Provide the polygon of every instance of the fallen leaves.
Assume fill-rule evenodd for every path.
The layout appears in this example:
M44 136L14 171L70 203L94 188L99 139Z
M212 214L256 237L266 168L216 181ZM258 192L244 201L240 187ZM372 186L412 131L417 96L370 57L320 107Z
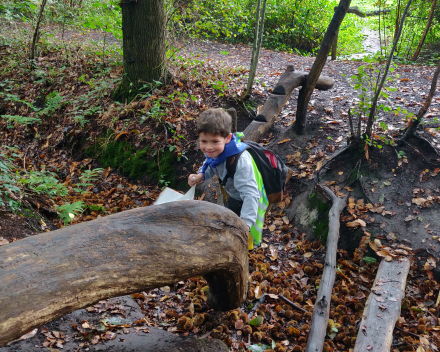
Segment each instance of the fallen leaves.
M349 222L346 223L346 226L349 227L355 228L361 226L361 227L365 227L366 226L366 222L360 219L356 219L356 220Z
M0 246L8 244L9 242L8 240L2 237L0 237Z

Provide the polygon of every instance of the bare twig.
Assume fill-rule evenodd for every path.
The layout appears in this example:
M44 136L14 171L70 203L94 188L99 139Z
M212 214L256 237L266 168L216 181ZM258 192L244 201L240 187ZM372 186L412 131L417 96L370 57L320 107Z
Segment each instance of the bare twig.
M307 311L303 308L290 300L281 294L277 295L284 301L296 309L299 310L304 313L307 313Z

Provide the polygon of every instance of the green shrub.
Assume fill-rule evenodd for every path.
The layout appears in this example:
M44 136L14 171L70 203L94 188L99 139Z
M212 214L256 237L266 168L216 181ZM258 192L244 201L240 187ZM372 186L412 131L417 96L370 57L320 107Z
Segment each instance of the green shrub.
M338 5L338 1L316 0L295 1L291 0L267 1L264 31L263 46L274 50L294 51L302 53L313 53L319 48L328 25L334 13L334 7ZM179 33L232 43L252 43L254 39L255 11L255 1L219 0L208 1L196 0L187 7L175 12L173 26ZM341 39L340 46L343 51L360 49L361 38L360 27L355 24L361 20L348 15L344 20L341 30ZM346 45L347 40L351 43Z

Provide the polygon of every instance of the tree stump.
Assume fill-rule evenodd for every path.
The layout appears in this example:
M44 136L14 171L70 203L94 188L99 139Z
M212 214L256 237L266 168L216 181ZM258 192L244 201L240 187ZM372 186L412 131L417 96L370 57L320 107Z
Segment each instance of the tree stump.
M248 281L248 229L245 223L230 210L210 203L199 201L183 201L154 206L138 208L31 237L0 247L0 347L37 327L75 310L94 304L100 300L173 284L191 277L203 275L209 283L208 304L215 309L229 310L240 306L246 298Z

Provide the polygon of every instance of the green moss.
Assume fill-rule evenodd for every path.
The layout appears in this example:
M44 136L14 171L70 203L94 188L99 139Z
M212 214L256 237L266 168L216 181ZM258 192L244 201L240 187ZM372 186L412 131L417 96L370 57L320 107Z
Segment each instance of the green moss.
M316 192L313 192L309 199L308 207L311 211L316 210L318 213L315 221L312 222L313 230L314 235L319 239L321 243L325 243L327 241L329 222L329 211L331 207L328 203L320 199L320 198Z
M98 157L99 162L105 167L109 166L113 169L117 170L122 174L132 179L136 180L145 177L152 181L158 182L162 180L173 187L175 184L175 165L177 161L177 157L169 151L155 150L148 148L137 150L134 146L127 142L121 141L115 141L104 145L97 143L86 149L86 155L91 156Z

